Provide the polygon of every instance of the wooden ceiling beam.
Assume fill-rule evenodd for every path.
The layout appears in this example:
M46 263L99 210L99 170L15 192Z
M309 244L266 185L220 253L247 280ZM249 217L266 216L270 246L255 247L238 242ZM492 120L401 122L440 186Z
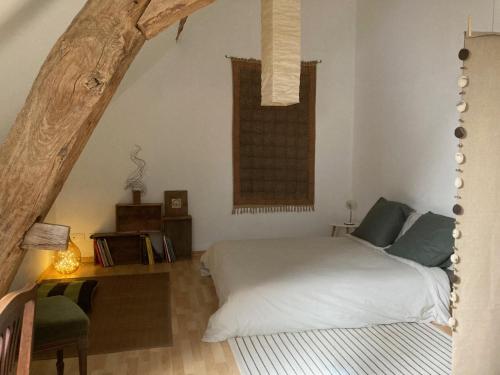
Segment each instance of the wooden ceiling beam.
M142 17L140 18L137 26L143 33L146 39L151 39L165 29L187 17L196 11L214 2L216 0L151 0Z

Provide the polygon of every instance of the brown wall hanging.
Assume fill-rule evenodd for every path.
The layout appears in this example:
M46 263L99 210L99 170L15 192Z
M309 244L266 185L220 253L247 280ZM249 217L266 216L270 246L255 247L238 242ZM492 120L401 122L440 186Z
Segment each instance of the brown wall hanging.
M261 61L232 58L234 107L233 112L233 163L234 195L233 214L269 212L298 212L314 210L315 135L316 66L316 62L306 62L301 65L300 103L285 107L261 106Z

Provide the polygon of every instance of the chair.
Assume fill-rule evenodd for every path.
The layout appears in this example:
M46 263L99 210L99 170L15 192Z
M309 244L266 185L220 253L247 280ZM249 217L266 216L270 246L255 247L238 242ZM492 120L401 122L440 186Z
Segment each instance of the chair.
M39 298L36 304L36 308L34 332L34 353L50 350L56 350L57 356L56 366L58 375L64 375L63 351L65 347L72 346L76 346L79 360L79 371L80 375L87 375L87 358L88 340L89 320L87 316L80 307L68 298L60 295L51 297Z
M15 369L17 375L29 375L31 359L34 315L35 311L36 283L21 290L7 294L0 301L0 375L13 374Z

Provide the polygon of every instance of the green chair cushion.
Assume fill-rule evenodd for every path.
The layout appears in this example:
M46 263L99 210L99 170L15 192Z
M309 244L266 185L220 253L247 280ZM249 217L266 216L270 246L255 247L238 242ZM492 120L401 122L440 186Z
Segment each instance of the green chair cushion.
M35 348L42 346L49 345L58 341L75 339L87 335L89 324L89 319L80 307L65 296L54 296L38 299L36 303L36 310L34 330L34 336Z

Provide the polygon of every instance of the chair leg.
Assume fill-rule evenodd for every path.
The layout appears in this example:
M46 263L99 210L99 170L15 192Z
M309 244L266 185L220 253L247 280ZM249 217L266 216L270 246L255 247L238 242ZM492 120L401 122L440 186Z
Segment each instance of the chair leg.
M63 351L64 350L60 349L58 350L57 351L57 362L56 360L57 375L63 375L64 373L64 366L63 355Z
M88 341L87 337L84 337L79 339L77 345L79 361L79 374L82 375L87 375L87 355Z

